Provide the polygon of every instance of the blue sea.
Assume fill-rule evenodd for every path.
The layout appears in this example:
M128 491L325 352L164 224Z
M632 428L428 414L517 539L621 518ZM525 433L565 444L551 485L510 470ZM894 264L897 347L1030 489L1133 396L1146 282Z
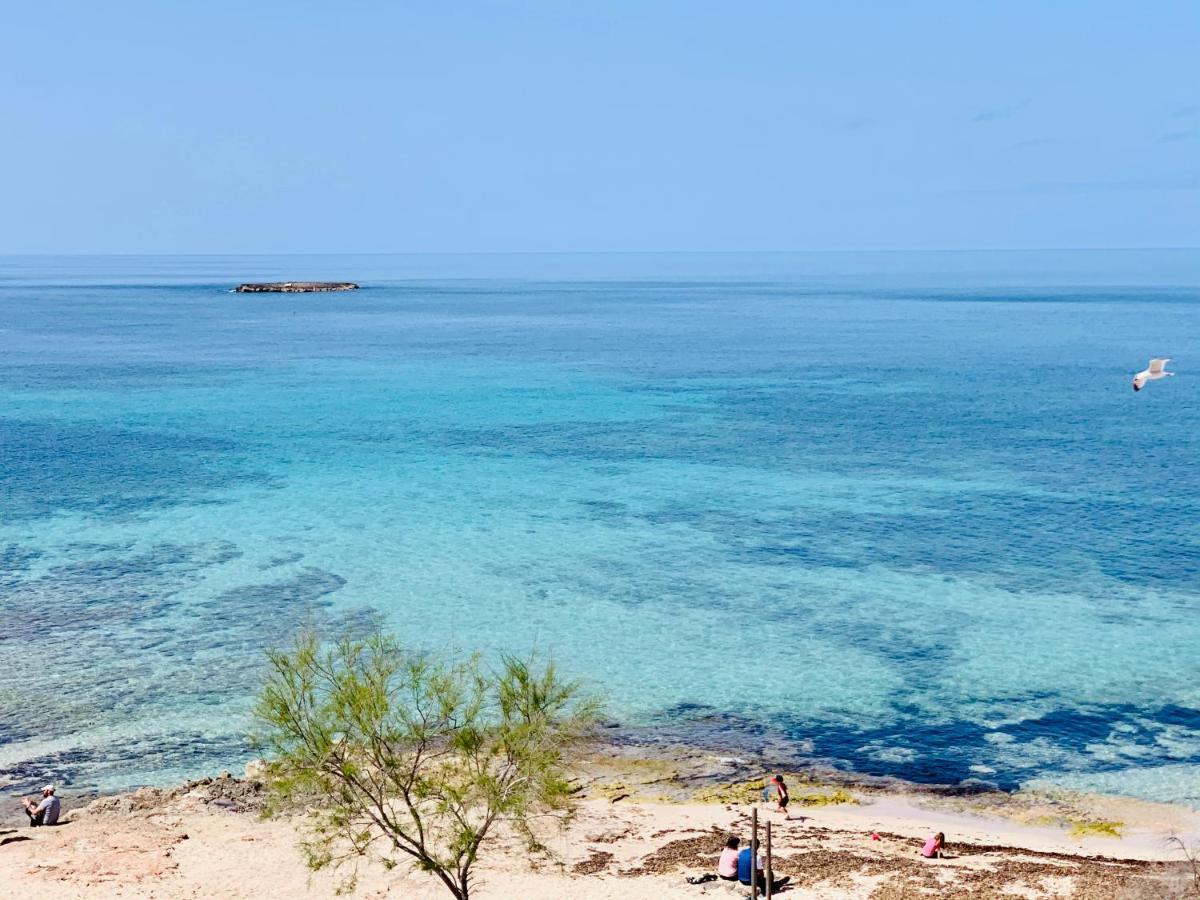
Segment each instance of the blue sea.
M764 747L856 772L929 783L1054 784L1200 805L1200 250L1019 253L238 257L0 257L0 769L18 790L52 779L71 792L175 781L247 761L248 709L262 676L263 652L309 621L335 633L381 616L414 648L539 652L608 697L609 714L627 729L734 749ZM231 294L238 281L312 278L360 281L358 293L301 295ZM1161 354L1179 373L1134 395L1130 375Z

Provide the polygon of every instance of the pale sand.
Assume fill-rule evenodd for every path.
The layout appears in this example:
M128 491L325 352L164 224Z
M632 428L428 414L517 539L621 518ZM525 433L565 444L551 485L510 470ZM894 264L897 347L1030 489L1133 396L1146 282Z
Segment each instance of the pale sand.
M963 812L919 794L879 794L859 793L860 803L797 809L791 822L759 805L761 822L772 821L778 873L791 875L798 886L779 895L792 898L1037 897L1151 897L1196 895L1162 892L1169 877L1180 891L1182 854L1164 846L1163 838L1174 831L1194 842L1200 834L1200 816L1189 810L1108 798L1094 798L1091 812L1121 813L1126 836L1074 838L1064 828L1031 826L1006 818ZM222 792L203 788L167 796L147 790L120 801L107 800L71 814L72 823L54 828L0 828L0 896L38 898L322 898L335 896L336 875L308 872L296 847L296 820L262 820L254 811L234 811L209 803ZM748 834L750 805L603 799L613 782L592 781L575 822L552 843L561 862L532 868L515 842L489 852L474 897L591 900L603 898L735 898L748 892L722 882L688 886L683 877L711 871L725 833ZM366 865L353 898L446 898L450 896L431 876ZM915 854L922 840L934 829L945 831L957 858L926 862ZM1016 804L1022 818L1037 818L1038 801ZM1087 860L1088 856L1110 857L1122 862ZM954 807L981 803L953 801Z

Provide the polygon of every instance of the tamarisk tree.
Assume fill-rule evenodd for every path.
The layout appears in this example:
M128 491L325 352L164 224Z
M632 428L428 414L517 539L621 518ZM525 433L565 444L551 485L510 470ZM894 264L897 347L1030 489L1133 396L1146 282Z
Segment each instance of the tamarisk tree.
M268 759L268 780L277 802L302 801L311 809L310 830L302 845L313 870L352 864L344 887L353 887L361 860L373 858L390 868L405 860L439 878L455 899L468 900L476 861L501 824L521 835L533 850L546 852L540 825L567 817L572 796L567 769L588 736L599 710L595 701L583 696L578 683L562 680L552 664L541 666L509 656L490 667L477 656L461 661L408 652L391 636L378 629L364 639L345 638L326 646L315 632L304 633L290 649L269 652L269 674L255 709Z

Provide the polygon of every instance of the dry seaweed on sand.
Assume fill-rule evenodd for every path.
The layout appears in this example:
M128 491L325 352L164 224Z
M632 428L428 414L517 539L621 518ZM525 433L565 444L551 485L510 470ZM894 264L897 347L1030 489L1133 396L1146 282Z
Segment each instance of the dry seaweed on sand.
M642 859L639 865L621 874L632 877L654 874L674 873L682 868L693 867L715 868L716 859L727 835L724 831L714 828L709 832L695 837L677 839L667 843Z
M593 850L587 858L576 863L572 868L573 873L580 875L590 875L599 873L607 869L614 858L614 854L606 851L597 851Z

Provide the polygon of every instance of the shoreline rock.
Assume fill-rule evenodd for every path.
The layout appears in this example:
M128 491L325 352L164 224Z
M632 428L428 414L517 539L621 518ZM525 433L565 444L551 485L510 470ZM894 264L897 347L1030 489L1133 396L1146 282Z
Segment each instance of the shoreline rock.
M195 808L211 807L228 812L246 812L261 813L267 805L266 785L261 781L248 778L238 778L227 771L217 776L188 781L180 785L165 788L145 787L130 791L100 797L81 807L71 810L74 818L109 814L130 815L159 813L181 804Z
M238 285L234 292L243 293L269 292L286 293L321 292L347 291L359 289L359 284L348 282L275 282L271 283L245 283Z

